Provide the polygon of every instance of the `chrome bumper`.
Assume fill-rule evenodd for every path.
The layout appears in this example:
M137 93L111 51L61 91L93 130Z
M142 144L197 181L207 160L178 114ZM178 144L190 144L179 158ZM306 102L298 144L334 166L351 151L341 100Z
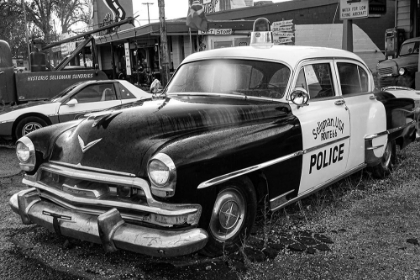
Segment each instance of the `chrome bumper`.
M200 228L196 228L185 230L168 230L154 229L132 224L125 223L118 210L114 208L98 216L88 214L78 213L59 206L50 202L41 200L35 188L31 188L17 193L12 196L9 202L13 211L20 215L24 224L29 224L34 223L44 227L51 231L64 236L100 244L103 244L106 251L115 251L118 249L122 249L152 256L165 257L179 256L189 254L199 250L205 246L208 239L208 235L206 231Z

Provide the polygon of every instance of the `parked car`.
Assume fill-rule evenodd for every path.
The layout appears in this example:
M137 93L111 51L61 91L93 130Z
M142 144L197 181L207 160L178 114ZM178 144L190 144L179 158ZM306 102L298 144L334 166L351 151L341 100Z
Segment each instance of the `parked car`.
M123 249L149 255L166 257L188 254L199 250L208 255L217 255L236 248L251 231L259 203L267 199L270 211L276 211L366 167L370 167L375 176L383 177L390 173L396 156L396 144L403 148L415 139L415 104L412 98L398 98L387 92L374 92L374 80L366 64L356 54L338 49L296 46L272 46L270 31L252 32L251 46L219 49L192 54L184 60L158 99L139 101L93 114L84 119L33 132L17 141L17 152L21 168L26 171L23 181L29 188L12 196L9 203L25 224L34 223L62 235L102 244L108 252Z
M0 112L0 137L17 139L33 131L46 126L67 121L72 120L88 112L96 111L144 98L150 98L152 95L138 88L126 81L118 80L106 80L102 81L88 81L76 83L65 89L56 96L47 101L32 102L16 106L12 106Z
M416 37L407 40L402 43L399 54L397 58L381 61L377 66L379 87L396 86L402 86L407 87L414 88L415 84L415 74L418 70L419 56L419 51L420 37Z

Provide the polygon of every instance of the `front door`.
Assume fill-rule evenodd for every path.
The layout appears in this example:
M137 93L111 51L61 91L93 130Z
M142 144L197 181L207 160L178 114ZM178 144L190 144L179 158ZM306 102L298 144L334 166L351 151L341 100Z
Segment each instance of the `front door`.
M334 69L332 60L317 60L302 64L295 82L295 88L304 88L310 95L308 106L301 107L291 104L293 112L300 121L302 129L303 145L303 152L301 182L299 187L298 196L308 193L344 173L349 155L349 138L350 132L349 113L343 99L339 94L335 77L332 73Z
M60 106L59 111L59 121L62 122L73 120L87 113L93 112L116 106L121 104L121 100L118 99L116 93L113 83L101 83L99 84L88 85L72 96L70 100Z

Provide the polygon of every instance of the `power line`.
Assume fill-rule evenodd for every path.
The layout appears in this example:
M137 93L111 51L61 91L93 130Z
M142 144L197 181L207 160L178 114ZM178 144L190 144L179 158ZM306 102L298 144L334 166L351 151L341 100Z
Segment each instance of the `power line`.
M147 5L148 13L148 19L149 19L148 23L150 24L150 19L149 6L155 4L152 2L145 2L141 4L146 5Z

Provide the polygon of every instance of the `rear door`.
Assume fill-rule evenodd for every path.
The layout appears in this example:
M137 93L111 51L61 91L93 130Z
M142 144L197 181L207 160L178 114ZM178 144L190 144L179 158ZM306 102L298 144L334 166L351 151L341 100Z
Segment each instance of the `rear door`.
M113 83L101 83L99 84L94 84L88 85L73 95L70 100L75 100L78 102L75 104L68 104L69 102L62 104L59 109L59 121L62 122L73 120L87 113L98 111L115 106L120 105L122 101L117 97L115 88Z
M301 107L291 104L293 114L297 116L301 124L303 141L303 154L301 180L298 195L303 195L323 185L344 173L349 155L349 144L350 128L349 113L342 98L339 93L333 60L313 60L301 64L295 82L294 88L303 88L307 90L310 96L308 106Z
M341 93L350 114L350 127L352 138L351 137L350 154L347 169L350 170L359 166L365 162L365 138L368 136L386 132L386 116L383 104L377 100L372 92L374 88L373 78L369 74L369 70L362 64L353 60L337 59L335 61L339 82L339 90ZM376 147L373 151L375 155L379 157L383 154L387 140L387 133L382 136L374 138L373 146Z

